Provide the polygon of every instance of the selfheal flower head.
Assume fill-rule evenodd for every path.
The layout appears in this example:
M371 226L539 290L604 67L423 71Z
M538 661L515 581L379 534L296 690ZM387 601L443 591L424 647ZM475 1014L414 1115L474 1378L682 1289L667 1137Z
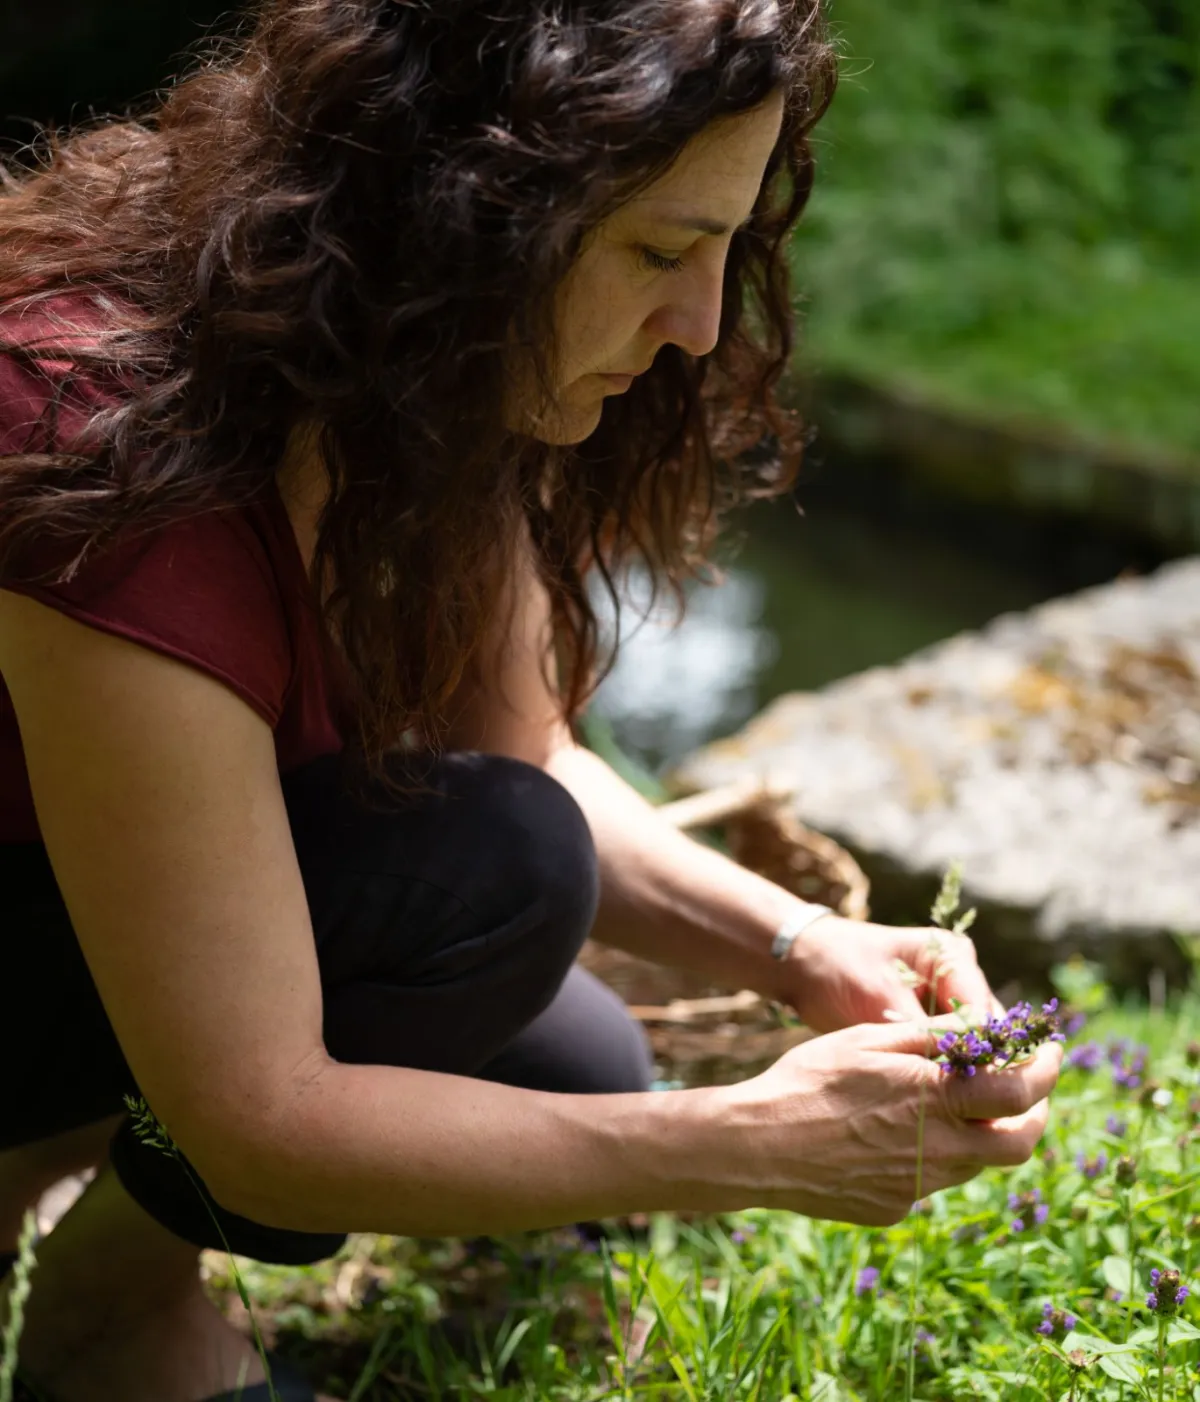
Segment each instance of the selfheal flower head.
M1098 1069L1103 1059L1103 1048L1098 1041L1089 1041L1073 1047L1066 1057L1067 1066L1086 1072L1091 1072Z
M1082 1152L1077 1154L1075 1162L1078 1170L1089 1180L1093 1180L1100 1176L1108 1164L1108 1155L1102 1150L1095 1157L1090 1159Z
M1137 1160L1130 1155L1123 1155L1116 1160L1114 1168L1114 1175L1118 1184L1123 1187L1130 1187L1137 1179Z
M1160 1271L1156 1268L1150 1271L1151 1290L1147 1297L1146 1307L1162 1317L1174 1316L1190 1293L1188 1286L1182 1285L1179 1271L1172 1269Z
M871 1265L860 1270L856 1278L854 1289L856 1296L861 1297L866 1294L874 1292L878 1284L879 1276L879 1270Z
M1065 1041L1059 1028L1058 1003L1054 998L1035 1013L1028 1002L1017 1002L1003 1015L991 1015L980 1026L961 1033L947 1032L936 1044L943 1058L942 1069L948 1073L966 1077L974 1075L980 1066L989 1065L1003 1066L1048 1040Z
M964 1033L949 1031L939 1039L936 1045L943 1058L941 1069L944 1073L966 1078L975 1075L979 1067L988 1065L993 1061L994 1049L991 1040L982 1036L974 1029L970 1029Z
M1119 1138L1124 1137L1127 1127L1127 1122L1114 1115L1109 1115L1106 1121L1105 1129L1109 1135Z
M1142 1044L1130 1045L1126 1039L1118 1039L1109 1046L1109 1058L1112 1069L1112 1077L1114 1085L1125 1089L1136 1089L1140 1087L1147 1062L1148 1048Z
M1042 1200L1041 1190L1036 1188L1020 1194L1010 1194L1008 1198L1009 1210L1016 1214L1010 1224L1010 1231L1017 1233L1041 1225L1048 1219L1049 1207Z
M1077 1317L1068 1312L1055 1308L1049 1300L1043 1303L1041 1322L1036 1326L1035 1332L1047 1338L1061 1338L1073 1330L1077 1323Z

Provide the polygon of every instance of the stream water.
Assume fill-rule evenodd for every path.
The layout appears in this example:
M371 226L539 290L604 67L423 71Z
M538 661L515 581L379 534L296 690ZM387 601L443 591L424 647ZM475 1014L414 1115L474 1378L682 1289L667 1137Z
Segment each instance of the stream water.
M626 753L655 774L708 740L731 733L782 692L813 689L871 666L896 662L912 652L1009 611L1026 609L1043 600L1112 579L1124 570L1146 571L1166 558L1156 547L1099 533L1083 524L1021 516L911 496L882 479L859 472L800 488L803 516L790 500L752 507L732 527L746 538L719 586L691 586L686 620L673 631L668 600L645 618L646 580L637 574L627 577L618 662L593 702L592 711ZM612 611L602 610L612 636Z

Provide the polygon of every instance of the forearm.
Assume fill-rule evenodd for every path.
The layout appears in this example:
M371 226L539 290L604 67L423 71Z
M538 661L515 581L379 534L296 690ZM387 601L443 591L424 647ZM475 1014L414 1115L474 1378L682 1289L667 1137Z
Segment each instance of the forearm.
M399 1068L327 1062L241 1162L236 1183L229 1183L222 1201L233 1210L265 1225L304 1231L364 1231L412 1236L465 1236L526 1230L647 1211L720 1210L723 1205L697 1173L713 1171L722 1134L712 1097L704 1090L652 1094L570 1095L535 1092L457 1076Z
M768 997L781 997L780 965L769 953L774 931L799 902L782 888L675 829L661 814L595 754L578 746L559 749L545 768L569 790L585 813L598 850L601 875L601 902L592 937L653 961L698 972L719 983L752 988Z

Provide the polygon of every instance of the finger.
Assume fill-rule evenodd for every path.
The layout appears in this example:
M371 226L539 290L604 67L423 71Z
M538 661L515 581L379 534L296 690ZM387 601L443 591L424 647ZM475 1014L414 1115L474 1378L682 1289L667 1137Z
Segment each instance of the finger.
M970 1078L944 1075L939 1098L943 1114L952 1120L997 1120L1023 1115L1050 1094L1058 1078L1062 1062L1062 1049L1059 1043L1046 1043L1039 1047L1027 1062L998 1071L986 1072Z
M947 1010L954 1006L954 1000L965 1006L965 1011L976 1016L981 1020L993 1012L1004 1012L978 964L974 944L965 936L960 936L945 944L940 977L936 978L935 984L938 1006Z
M1017 1167L1029 1161L1045 1131L1048 1121L1050 1103L1047 1099L1040 1102L1022 1115L985 1122L971 1122L963 1126L978 1146L976 1150L980 1161L988 1165L1004 1167Z
M981 1019L993 1011L1003 1011L979 967L974 942L967 936L934 927L898 931L897 955L918 974L932 993L936 1009L950 1011L956 1001L964 1006L964 1011Z
M894 986L879 1000L881 1004L886 1001L888 1006L882 1008L881 1019L888 1022L926 1021L929 1015L928 1010L923 1007L915 992L897 979Z
M885 1024L881 1023L861 1024L830 1035L851 1041L861 1049L932 1058L937 1056L937 1040L947 1030L962 1031L962 1020L957 1014L944 1014L929 1018L921 1012L918 1004L916 1016L909 1020Z

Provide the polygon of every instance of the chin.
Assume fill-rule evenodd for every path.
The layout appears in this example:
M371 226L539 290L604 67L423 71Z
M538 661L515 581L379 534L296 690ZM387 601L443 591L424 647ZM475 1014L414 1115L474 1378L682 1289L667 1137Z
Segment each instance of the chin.
M599 424L603 408L602 403L587 409L579 409L548 416L527 429L531 437L541 442L556 446L566 446L583 442L593 433Z

